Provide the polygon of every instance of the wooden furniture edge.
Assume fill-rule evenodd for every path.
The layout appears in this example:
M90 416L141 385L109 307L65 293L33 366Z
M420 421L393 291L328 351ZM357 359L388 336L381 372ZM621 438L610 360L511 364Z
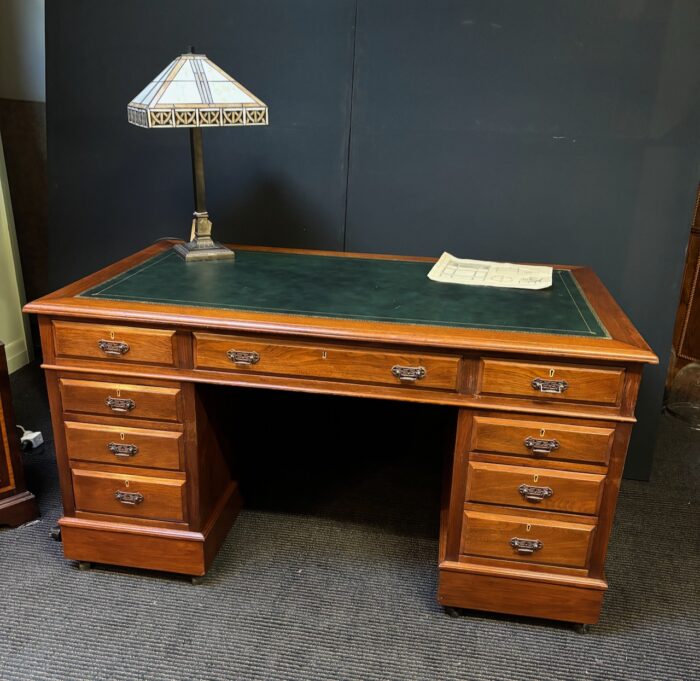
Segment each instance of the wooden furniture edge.
M555 583L578 588L592 589L604 591L608 589L608 582L604 579L565 574L529 571L525 569L519 569L493 566L474 563L468 563L445 560L439 563L439 570L448 572L480 574L511 579L539 582Z
M39 516L39 511L35 495L26 490L14 495L0 499L0 526L17 527L33 520Z
M426 389L418 389L409 393L405 387L374 384L367 384L274 375L240 374L190 369L165 370L156 372L124 366L120 367L81 366L66 364L45 364L40 367L46 371L100 377L120 376L136 380L153 380L173 382L250 387L307 393L326 394L394 400L417 403L436 404L465 408L521 414L545 415L616 422L636 423L636 416L622 414L617 411L604 411L605 407L596 408L577 403L573 404L555 403L556 408L549 407L546 403L538 404L527 402L519 404L517 398L508 403L502 398L494 398Z
M252 331L277 334L322 337L343 340L424 345L432 347L494 352L522 352L547 356L559 356L595 360L607 360L656 364L658 359L614 300L595 273L585 267L568 266L583 288L594 292L596 300L603 300L594 309L613 336L609 339L588 339L580 336L548 335L522 332L475 329L303 316L149 303L100 300L75 298L77 294L121 273L170 247L175 242L161 241L24 306L23 310L28 313L76 318L112 320L116 317L123 321L182 327L211 328L233 331ZM328 255L338 257L378 258L435 262L435 258L424 258L295 249L270 248L263 249L269 252L290 252ZM233 246L240 249L261 250L257 247Z
M62 527L88 529L125 534L146 535L151 535L166 539L181 540L204 542L205 538L204 532L200 532L142 525L132 524L117 521L107 522L80 518L72 516L62 516L57 523Z

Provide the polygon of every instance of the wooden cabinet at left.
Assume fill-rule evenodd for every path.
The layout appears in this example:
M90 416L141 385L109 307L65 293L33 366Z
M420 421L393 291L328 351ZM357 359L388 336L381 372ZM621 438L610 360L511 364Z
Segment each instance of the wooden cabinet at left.
M38 516L38 509L34 495L27 491L25 486L19 445L11 400L8 370L4 346L0 341L0 524L15 527L27 522Z

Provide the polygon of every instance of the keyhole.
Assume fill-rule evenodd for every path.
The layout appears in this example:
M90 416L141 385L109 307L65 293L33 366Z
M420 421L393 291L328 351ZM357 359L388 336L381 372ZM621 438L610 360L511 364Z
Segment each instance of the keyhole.
M119 388L117 388L117 397L120 397L121 395L121 389Z
M531 524L527 524L526 527L526 531L529 532L531 531Z
M549 376L550 378L554 376L555 372L555 370L554 368L550 368L549 371Z
M539 476L538 474L534 474L533 476L533 480L535 483L538 482Z
M125 480L124 483L125 487L129 487L129 480Z
M123 442L125 439L125 433L120 433L120 438Z
M115 336L115 332L114 331L110 331L110 339L114 340Z
M322 359L327 359L327 351L323 350L325 351L322 351Z
M539 433L540 437L544 437L546 432L544 428L542 428Z

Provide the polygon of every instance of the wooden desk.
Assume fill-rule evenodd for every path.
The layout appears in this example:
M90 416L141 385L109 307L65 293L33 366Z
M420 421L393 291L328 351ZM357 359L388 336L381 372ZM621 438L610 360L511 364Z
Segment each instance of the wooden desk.
M185 264L162 242L25 307L39 316L65 514L60 522L66 558L199 575L205 574L241 506L234 463L216 435L230 416L207 398L205 383L433 403L455 407L456 438L445 476L439 548L439 601L445 605L588 623L597 620L606 585L603 569L643 365L658 360L594 274L586 268L558 268L551 290L523 291L439 284L426 279L433 260L238 247L236 261Z

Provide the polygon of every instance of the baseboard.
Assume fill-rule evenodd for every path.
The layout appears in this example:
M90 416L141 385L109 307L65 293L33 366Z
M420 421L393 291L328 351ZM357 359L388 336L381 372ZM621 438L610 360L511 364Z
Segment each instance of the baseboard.
M22 337L5 343L5 349L8 367L8 372L11 374L26 365L30 362L30 354L27 345L26 338Z

